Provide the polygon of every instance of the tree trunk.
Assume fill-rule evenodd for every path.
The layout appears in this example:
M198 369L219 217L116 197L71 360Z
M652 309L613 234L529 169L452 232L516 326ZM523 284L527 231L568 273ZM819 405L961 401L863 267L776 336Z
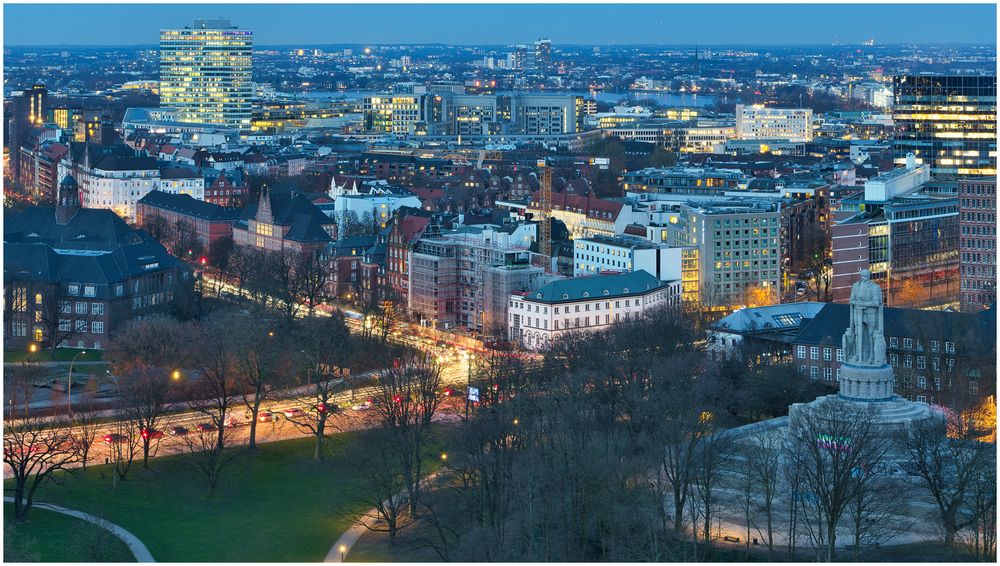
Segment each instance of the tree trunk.
M673 501L674 505L674 529L675 533L681 533L683 529L683 518L684 502L680 494L680 489L676 485L673 489L674 493L674 497Z
M251 408L251 419L249 435L248 448L252 450L256 448L256 428L261 401L262 385L258 379L255 394L254 401Z
M23 523L28 510L25 506L25 502L23 501L24 489L24 479L19 477L14 481L16 482L14 496L15 520L19 523Z
M836 521L830 521L827 528L828 532L828 541L827 558L827 562L833 562L834 552L836 541Z
M313 460L320 463L323 459L322 450L325 431L325 418L321 416L317 418L316 439Z
M148 469L148 465L150 444L150 438L143 438L142 444L143 446L143 467Z

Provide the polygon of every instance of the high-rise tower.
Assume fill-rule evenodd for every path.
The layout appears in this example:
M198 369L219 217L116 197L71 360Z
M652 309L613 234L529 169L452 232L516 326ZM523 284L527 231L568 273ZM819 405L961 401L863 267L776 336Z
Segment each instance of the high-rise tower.
M196 19L193 25L179 29L161 29L160 48L160 97L162 106L176 108L180 121L216 124L234 128L249 128L251 117L251 99L253 95L252 68L253 32L232 26L228 19Z
M902 162L907 154L913 153L919 163L928 164L933 179L953 181L960 177L985 176L996 177L996 76L963 76L918 75L895 77L893 83L894 97L893 118L896 125L895 152L896 162Z

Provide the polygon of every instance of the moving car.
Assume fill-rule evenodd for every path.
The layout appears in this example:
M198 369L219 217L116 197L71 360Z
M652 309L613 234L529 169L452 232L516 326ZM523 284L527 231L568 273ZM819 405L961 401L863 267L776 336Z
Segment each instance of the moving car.
M269 422L274 422L274 413L267 411L259 411L257 418L258 422L264 423Z
M303 416L304 414L303 410L299 408L289 408L281 410L281 413L287 418L295 418Z
M146 439L155 439L163 437L163 432L159 430L154 429L150 430L150 429L143 428L141 432L141 436Z
M127 437L123 434L111 433L112 434L107 434L103 437L103 441L108 444L115 444L127 441Z
M216 430L216 426L211 423L198 423L195 428L200 432L207 432Z
M182 436L188 434L188 429L182 426L175 426L169 429L169 433L173 436Z

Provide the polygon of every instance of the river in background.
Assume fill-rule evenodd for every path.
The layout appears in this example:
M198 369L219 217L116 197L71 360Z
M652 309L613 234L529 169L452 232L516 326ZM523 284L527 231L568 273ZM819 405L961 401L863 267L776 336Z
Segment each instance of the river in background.
M649 92L627 91L622 92L600 91L522 90L517 91L497 91L498 95L512 94L517 93L524 94L577 95L603 102L614 104L624 101L636 101L651 100L660 106L668 107L683 106L706 107L715 104L715 96L709 95L667 93L663 92ZM300 98L309 99L354 100L368 96L386 95L385 92L367 91L326 91L304 92L296 94Z

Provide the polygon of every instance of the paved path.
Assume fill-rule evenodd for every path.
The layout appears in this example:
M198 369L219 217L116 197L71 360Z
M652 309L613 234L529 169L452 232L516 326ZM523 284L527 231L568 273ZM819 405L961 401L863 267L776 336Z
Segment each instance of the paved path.
M358 518L352 526L339 537L330 550L324 560L324 562L334 562L339 563L343 562L353 546L365 532L369 531L379 519L379 513L376 508L372 508ZM424 487L438 476L439 471L434 471L420 482ZM394 498L404 497L406 492L402 490Z
M148 549L140 539L120 526L86 513L66 508L53 504L34 502L33 507L41 508L77 518L96 525L109 531L124 542L133 554L138 562L151 563L155 561ZM5 502L14 503L14 497L4 497Z
M373 508L362 516L359 520L340 536L326 556L323 562L334 562L338 563L342 562L353 546L376 520L377 510ZM343 552L340 550L343 546Z

